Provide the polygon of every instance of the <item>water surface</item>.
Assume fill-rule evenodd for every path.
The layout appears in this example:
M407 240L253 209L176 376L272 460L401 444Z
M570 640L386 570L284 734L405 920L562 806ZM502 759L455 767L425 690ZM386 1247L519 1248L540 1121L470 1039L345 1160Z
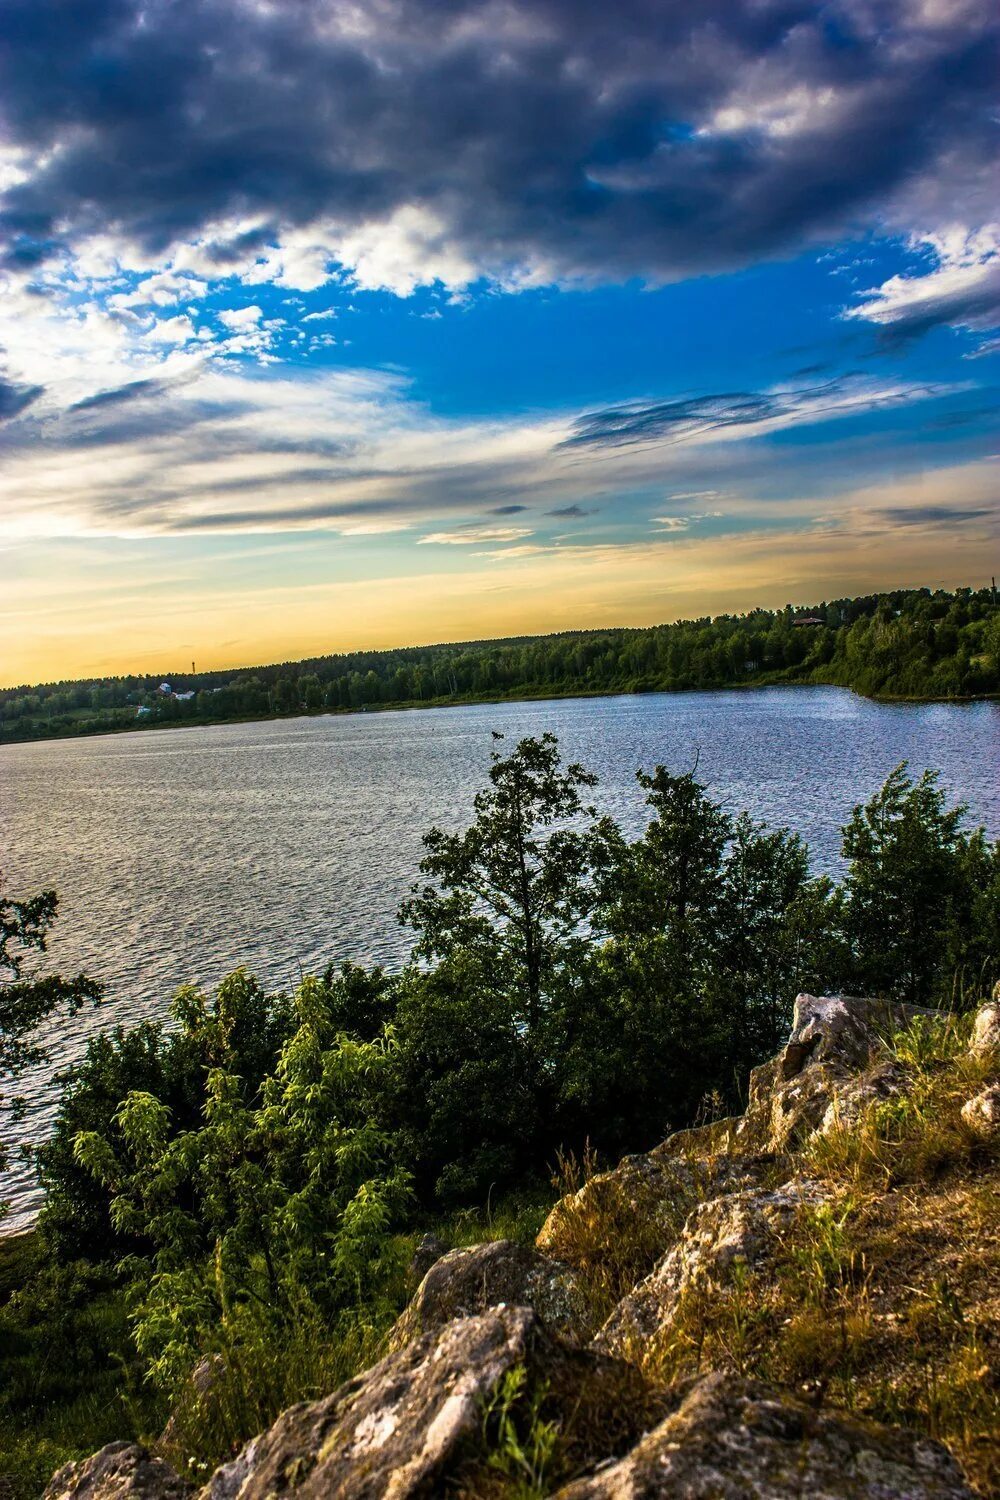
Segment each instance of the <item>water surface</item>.
M488 768L494 727L511 738L552 730L569 758L580 760L602 778L595 800L635 833L645 816L633 773L661 762L679 771L699 760L699 774L727 807L794 828L809 841L817 869L837 871L840 827L854 803L870 795L894 766L906 758L916 772L931 765L995 837L1000 831L1000 706L878 705L836 688L777 688L754 691L651 695L401 711L173 729L0 748L0 863L11 895L54 886L62 899L50 957L65 972L87 971L107 984L107 1004L50 1028L56 1066L78 1057L87 1035L102 1027L164 1014L175 987L186 981L209 984L242 963L272 986L284 986L336 959L400 963L409 944L394 915L416 872L422 832L432 823L461 827ZM7 1138L36 1139L52 1109L48 1072L27 1078L28 1121L6 1129ZM0 1189L22 1217L33 1206L30 1173L15 1167Z

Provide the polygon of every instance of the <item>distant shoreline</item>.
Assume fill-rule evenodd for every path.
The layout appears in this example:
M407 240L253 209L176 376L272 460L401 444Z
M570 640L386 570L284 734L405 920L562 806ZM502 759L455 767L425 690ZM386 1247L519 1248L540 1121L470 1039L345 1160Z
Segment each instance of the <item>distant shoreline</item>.
M503 694L444 696L427 700L411 700L365 705L354 708L324 707L312 710L299 707L289 711L241 715L197 716L158 720L152 717L124 724L85 728L70 732L0 737L0 751L6 746L143 733L151 731L275 722L307 718L360 716L385 713L524 702L567 701L599 698L644 697L660 694L673 696L722 692L752 692L770 688L835 688L871 702L885 704L939 705L961 707L983 702L1000 702L1000 693L954 696L867 694L841 682L774 676L757 681L678 688L654 687L639 689L614 688L525 690Z

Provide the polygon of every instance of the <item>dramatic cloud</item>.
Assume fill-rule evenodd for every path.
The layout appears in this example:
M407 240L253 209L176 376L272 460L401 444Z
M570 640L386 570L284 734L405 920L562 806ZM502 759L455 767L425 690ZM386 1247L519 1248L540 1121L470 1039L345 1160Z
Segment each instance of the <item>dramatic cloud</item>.
M748 263L889 213L897 197L941 223L961 218L988 171L1000 20L993 0L676 0L508 0L369 0L266 5L240 0L171 4L163 0L5 0L0 61L0 227L5 265L27 275L71 252L194 280L238 273L246 281L312 289L345 266L362 286L408 291L433 279L460 288L483 274L509 285L558 279L668 278ZM188 328L175 323L169 336L187 340Z
M975 232L960 228L938 234L927 234L914 240L915 247L925 249L934 264L921 274L894 275L879 286L861 293L862 302L846 311L845 316L878 324L896 337L912 337L942 323L980 331L990 331L1000 326L1000 224L990 224Z
M0 377L0 420L17 416L41 396L43 392L43 387L7 381Z

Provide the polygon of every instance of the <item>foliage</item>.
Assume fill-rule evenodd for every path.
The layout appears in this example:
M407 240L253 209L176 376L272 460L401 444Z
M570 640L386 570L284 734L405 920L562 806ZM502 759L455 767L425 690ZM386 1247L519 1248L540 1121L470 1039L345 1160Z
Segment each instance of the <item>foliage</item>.
M124 1300L108 1272L87 1262L54 1263L35 1234L24 1234L0 1240L0 1488L12 1500L34 1500L44 1489L53 1471L71 1458L83 1456L116 1439L137 1436L163 1420L163 1413L141 1386L141 1368L130 1339Z
M542 1384L531 1386L525 1365L518 1365L507 1371L485 1406L482 1419L482 1439L488 1466L513 1483L505 1487L505 1492L517 1500L539 1500L549 1492L549 1483L559 1440L558 1423L541 1415L547 1392Z
M530 1243L552 1198L546 1179L553 1162L564 1195L552 1249L578 1269L601 1315L654 1264L675 1226L664 1221L663 1184L601 1177L597 1162L649 1147L673 1129L736 1109L750 1068L775 1051L796 990L841 987L956 1007L945 1021L920 1021L885 1042L905 1086L809 1149L808 1171L836 1185L836 1203L804 1217L786 1246L783 1291L773 1305L747 1280L693 1296L661 1367L676 1374L712 1350L733 1366L848 1394L869 1350L868 1253L855 1234L876 1191L928 1192L951 1174L993 1165L990 1146L974 1138L959 1111L984 1074L965 1049L967 1006L990 989L1000 970L1000 846L969 827L929 773L914 781L902 765L844 827L845 881L814 878L802 840L723 809L692 770L657 767L639 776L650 816L632 843L588 804L594 777L562 761L552 735L497 748L468 829L429 832L420 880L401 913L416 933L414 959L398 975L350 964L303 982L294 997L270 996L240 970L209 996L187 987L174 998L170 1028L148 1023L93 1039L82 1063L67 1073L54 1138L38 1153L46 1195L37 1253L0 1315L0 1430L15 1448L18 1495L51 1460L134 1431L172 1399L172 1454L193 1479L294 1400L308 1398L372 1360L403 1299L409 1231L433 1227L449 1245L503 1235ZM546 1474L554 1405L521 1390L490 1414L487 1467L497 1483L536 1490ZM982 1340L977 1323L935 1336L937 1389L919 1409L953 1434ZM55 898L6 906L5 956L43 943ZM698 1171L679 1160L671 1211L682 1220L700 1191ZM96 1368L94 1407L66 1350ZM197 1389L190 1372L212 1358L210 1389ZM561 1426L553 1462L561 1474L570 1433ZM32 1037L12 1033L16 1059L31 1056Z
M124 1148L120 1127L114 1116L129 1091L145 1092L162 1102L175 1133L194 1128L204 1109L208 1071L224 1056L238 1079L245 1099L249 1102L272 1069L293 1025L294 1011L287 996L269 994L242 970L226 979L211 999L190 987L182 988L171 1005L171 1019L176 1029L168 1031L158 1023L144 1022L128 1031L121 1027L89 1039L83 1060L60 1075L62 1096L54 1133L36 1152L45 1199L40 1220L42 1234L60 1260L86 1256L100 1261L149 1248L139 1237L116 1230L109 1220L107 1191L74 1157L74 1140L82 1132L95 1133L108 1141L114 1153Z
M173 1133L168 1106L148 1092L130 1091L115 1112L120 1148L98 1132L82 1132L73 1143L77 1159L111 1192L110 1217L117 1231L149 1241L151 1252L122 1266L133 1285L135 1341L157 1383L176 1393L201 1353L221 1343L242 1343L248 1324L277 1330L302 1318L304 1309L326 1319L378 1297L385 1270L387 1230L407 1197L407 1176L393 1161L392 1143L376 1122L374 1104L391 1052L391 1038L364 1044L332 1031L323 986L306 979L294 997L297 1022L257 1100L248 1100L227 1048L225 1022L215 1029L219 1050L208 1073L200 1122L190 1130ZM203 1010L188 996L196 1021Z
M880 993L894 995L910 1003L927 1004L935 998L942 964L954 956L948 932L957 908L971 906L969 836L961 832L965 806L948 807L936 773L926 770L916 783L908 776L905 762L892 772L878 793L865 805L856 809L843 831L843 851L850 864L844 887L844 924L851 950L851 977Z
M40 972L29 964L32 956L45 954L49 930L57 914L58 901L55 891L47 890L21 901L6 897L0 876L0 1078L16 1079L29 1065L45 1061L46 1049L36 1034L38 1025L60 1008L72 1013L88 1002L99 1003L102 992L100 985L81 974L69 979ZM0 1138L0 1172L4 1169L7 1154ZM0 1202L0 1219L4 1217L5 1207Z
M176 724L447 702L615 692L669 691L789 681L839 684L869 695L949 698L1000 693L1000 612L993 590L901 590L801 607L681 621L645 629L590 631L535 637L337 655L240 671L170 674L167 694L157 676L110 678L0 689L0 741L95 733Z

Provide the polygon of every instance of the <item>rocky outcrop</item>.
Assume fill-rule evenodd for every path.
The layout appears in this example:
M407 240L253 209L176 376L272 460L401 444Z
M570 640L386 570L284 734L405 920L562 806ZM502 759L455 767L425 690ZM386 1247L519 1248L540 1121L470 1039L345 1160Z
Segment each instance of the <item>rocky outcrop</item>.
M990 1084L969 1100L962 1108L961 1115L964 1123L978 1136L987 1140L1000 1135L1000 1084Z
M555 1500L738 1500L800 1500L807 1496L859 1500L972 1500L972 1494L955 1462L941 1445L912 1434L860 1422L842 1413L817 1412L764 1385L712 1373L690 1384L675 1410L620 1461L559 1490Z
M267 1500L294 1492L300 1500L316 1500L335 1495L340 1500L399 1500L430 1492L459 1445L481 1421L482 1404L507 1371L530 1360L539 1325L529 1308L496 1308L478 1316L457 1319L437 1334L426 1334L318 1402L293 1406L268 1431L250 1442L233 1462L218 1469L198 1500Z
M901 1067L885 1052L884 1040L892 1031L932 1012L913 1006L868 999L801 994L795 1000L791 1036L780 1054L751 1073L748 1109L734 1131L734 1148L741 1151L784 1152L799 1148L817 1131L827 1131L856 1118L873 1098L888 1096L898 1088L903 1076Z
M596 1177L554 1206L533 1249L504 1240L448 1252L432 1238L420 1244L410 1276L420 1284L391 1332L386 1358L321 1400L292 1407L215 1474L197 1496L164 1462L135 1445L115 1444L55 1475L45 1500L309 1500L394 1500L452 1494L466 1500L516 1493L523 1472L496 1465L497 1401L509 1403L505 1442L516 1445L534 1420L559 1433L560 1450L548 1492L558 1500L782 1500L814 1494L822 1500L965 1500L973 1494L951 1454L913 1429L881 1427L827 1405L832 1355L855 1335L875 1361L889 1410L913 1413L897 1383L899 1356L915 1328L951 1362L959 1404L976 1401L990 1382L990 1351L1000 1346L990 1192L981 1175L995 1171L1000 1109L1000 1001L982 1008L954 1076L947 1138L976 1175L974 1198L963 1204L958 1190L928 1219L911 1181L904 1201L890 1198L882 1165L873 1218L879 1272L837 1240L856 1201L836 1195L836 1179L818 1180L838 1135L873 1099L906 1098L908 1067L885 1042L889 1032L928 1012L869 1000L803 995L796 1000L791 1036L779 1056L753 1073L747 1114L684 1132ZM728 1358L729 1338L751 1284L769 1318L764 1368ZM797 1277L811 1277L807 1314L788 1336L794 1361L771 1365L773 1345L799 1317ZM895 1282L884 1266L886 1235L898 1237L904 1215L911 1238ZM969 1244L964 1282L951 1223L958 1212ZM789 1383L787 1388L738 1377L748 1368ZM855 1405L855 1364L841 1398ZM210 1363L192 1376L192 1392L213 1373ZM940 1250L931 1246L928 1223L939 1226ZM669 1362L693 1346L695 1360ZM726 1336L707 1343L713 1326Z
M43 1500L184 1500L192 1491L170 1466L141 1445L115 1441L85 1460L68 1464L55 1473L44 1493Z
M982 1059L995 1057L1000 1067L1000 992L1000 984L998 984L992 1001L979 1009L975 1020L970 1048L973 1056Z
M572 1270L528 1247L503 1240L451 1251L436 1260L390 1334L389 1348L401 1348L419 1334L439 1329L456 1317L477 1313L499 1304L532 1307L549 1328L575 1344L586 1340L594 1330L589 1305Z
M674 1137L646 1155L626 1157L616 1168L591 1178L581 1189L554 1205L536 1241L538 1248L585 1275L596 1266L620 1261L627 1246L628 1263L621 1270L633 1286L673 1248L682 1233L689 1213L700 1203L724 1193L754 1187L773 1165L773 1158L728 1153L717 1148L725 1137L713 1126L683 1133L683 1149Z
M646 1279L620 1302L595 1339L595 1346L609 1353L627 1355L643 1342L668 1333L686 1294L695 1288L731 1281L737 1264L755 1269L780 1246L783 1232L804 1206L820 1203L825 1195L818 1184L803 1180L790 1182L776 1189L752 1188L711 1198L692 1211L675 1245Z

